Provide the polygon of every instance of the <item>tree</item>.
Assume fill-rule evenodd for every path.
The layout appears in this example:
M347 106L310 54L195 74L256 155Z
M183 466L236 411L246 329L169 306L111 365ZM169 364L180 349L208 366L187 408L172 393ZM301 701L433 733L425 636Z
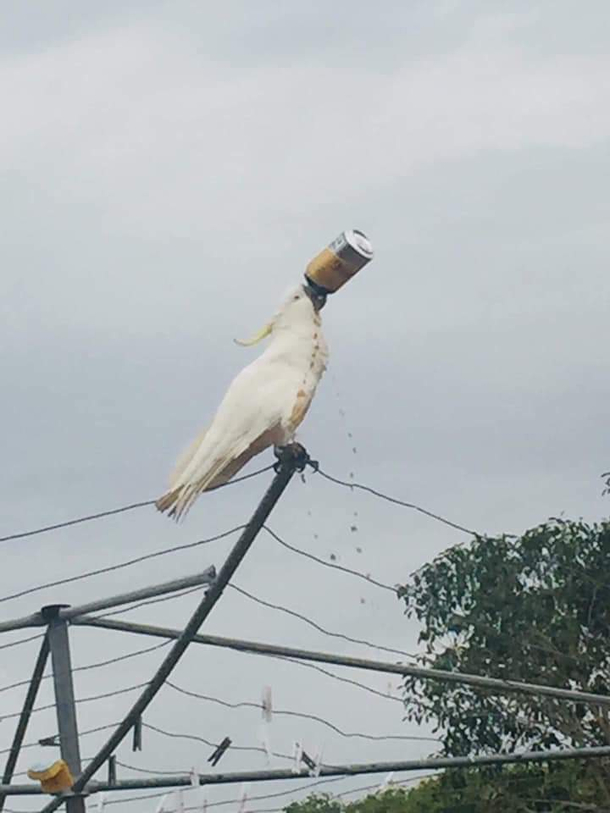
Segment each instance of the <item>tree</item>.
M417 618L422 625L420 640L427 650L421 661L425 666L609 694L610 678L610 523L593 524L555 519L530 530L520 537L475 538L469 546L453 547L416 573L400 591L407 615ZM610 813L610 760L584 759L565 762L449 770L408 790L395 787L347 804L327 796L317 796L288 806L289 813L506 813L567 813L571 810ZM607 745L610 741L610 727L606 708L536 696L509 694L500 696L471 687L407 677L404 682L406 718L417 721L434 721L441 734L444 754L461 755L563 746Z
M419 640L427 646L421 661L431 667L609 694L610 682L610 523L593 524L555 519L530 530L520 537L476 538L468 547L453 547L417 573L399 591L407 615L416 617L423 625ZM444 753L453 755L546 748L562 745L580 746L605 745L610 742L608 709L563 700L515 694L498 696L472 687L408 678L404 679L406 716L413 721L434 720L441 733ZM604 785L607 777L600 767ZM610 808L610 791L606 801Z
M599 788L592 763L585 760L545 765L537 764L506 766L502 768L491 768L447 771L438 776L423 780L415 787L407 789L394 786L385 791L369 795L352 802L344 803L327 795L313 795L301 802L290 804L285 810L289 813L507 813L567 813L571 810L594 813L606 813L609 809Z

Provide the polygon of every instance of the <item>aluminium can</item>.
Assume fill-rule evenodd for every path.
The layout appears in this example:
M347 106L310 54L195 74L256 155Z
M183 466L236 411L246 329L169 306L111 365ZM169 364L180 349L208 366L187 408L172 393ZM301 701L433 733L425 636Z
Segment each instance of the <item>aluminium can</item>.
M334 293L347 282L373 258L373 249L370 241L362 231L353 229L343 232L315 257L308 264L305 273L307 280L328 293Z

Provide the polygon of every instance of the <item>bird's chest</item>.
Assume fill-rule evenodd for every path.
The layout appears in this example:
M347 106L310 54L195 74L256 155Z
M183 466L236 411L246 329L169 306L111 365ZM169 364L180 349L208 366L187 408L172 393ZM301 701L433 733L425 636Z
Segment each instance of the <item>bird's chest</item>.
M304 418L310 406L318 384L327 366L328 354L328 349L319 325L316 325L307 344L306 352L302 354L299 365L300 369L295 388L291 401L290 412L287 418L287 425L290 431L295 431Z

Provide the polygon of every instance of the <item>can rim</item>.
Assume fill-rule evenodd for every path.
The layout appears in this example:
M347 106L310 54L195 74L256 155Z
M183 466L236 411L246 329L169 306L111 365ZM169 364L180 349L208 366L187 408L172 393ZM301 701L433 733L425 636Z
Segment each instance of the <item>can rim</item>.
M372 244L368 237L361 230L355 229L351 229L344 232L346 240L351 247L363 256L371 259L374 255Z

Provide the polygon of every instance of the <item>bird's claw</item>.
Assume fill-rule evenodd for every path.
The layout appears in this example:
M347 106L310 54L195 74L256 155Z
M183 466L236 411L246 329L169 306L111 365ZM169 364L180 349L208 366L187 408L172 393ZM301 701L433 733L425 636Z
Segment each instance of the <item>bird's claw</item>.
M274 465L274 470L277 474L282 466L288 462L292 463L296 471L303 472L308 465L312 464L308 454L304 446L298 443L294 442L281 447L277 446L274 447L274 453L278 460ZM317 468L317 462L313 464Z

